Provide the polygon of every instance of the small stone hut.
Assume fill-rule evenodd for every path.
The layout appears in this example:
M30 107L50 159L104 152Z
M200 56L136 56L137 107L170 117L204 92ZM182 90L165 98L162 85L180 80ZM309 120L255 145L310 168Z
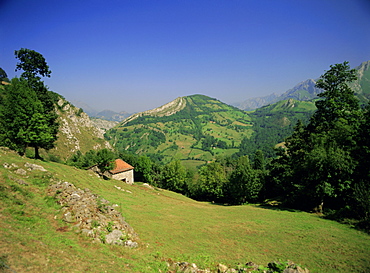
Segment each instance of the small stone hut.
M134 167L130 165L121 159L116 159L115 161L115 165L114 169L110 170L109 173L109 177L113 179L122 181L128 184L133 184L134 182Z

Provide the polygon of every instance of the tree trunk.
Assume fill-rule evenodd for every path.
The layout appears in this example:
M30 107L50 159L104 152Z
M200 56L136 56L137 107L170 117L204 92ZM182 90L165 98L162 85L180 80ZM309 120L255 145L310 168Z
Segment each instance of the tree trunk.
M41 159L40 155L39 154L39 147L37 146L33 147L35 148L35 159Z

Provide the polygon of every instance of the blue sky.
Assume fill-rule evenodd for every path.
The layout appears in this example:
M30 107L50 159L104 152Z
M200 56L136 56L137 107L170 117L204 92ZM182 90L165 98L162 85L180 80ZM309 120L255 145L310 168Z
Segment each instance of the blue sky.
M71 100L81 100L99 110L107 109L131 112L143 111L160 106L180 96L202 94L214 97L226 103L239 102L249 98L284 92L300 82L309 78L318 78L332 64L348 61L353 68L370 59L370 0L211 0L207 1L179 0L146 0L79 0L75 1L39 0L30 1L18 0L0 0L0 66L13 78L16 74L14 70L17 61L14 57L14 50L29 48L43 54L52 72L51 78L44 80L50 89Z

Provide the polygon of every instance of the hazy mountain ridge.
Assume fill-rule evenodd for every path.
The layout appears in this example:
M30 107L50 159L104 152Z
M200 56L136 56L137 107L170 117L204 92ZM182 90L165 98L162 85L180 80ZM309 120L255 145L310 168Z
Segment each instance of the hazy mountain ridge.
M304 101L311 100L317 98L317 94L321 93L323 90L316 88L316 80L312 79L308 79L298 84L292 88L280 95L276 95L276 93L267 96L261 97L256 97L248 99L240 103L231 104L243 110L250 111L261 107L270 104L275 103L279 101L289 99L291 98L297 100ZM355 68L358 72L358 80L357 80L349 85L353 88L361 102L367 102L370 98L370 61L367 61L362 63L362 64Z
M85 113L90 117L94 118L98 118L110 121L120 122L131 115L133 114L125 111L117 112L108 109L101 111L99 111L95 109L87 104L81 101L72 100L71 103L75 106L79 108L82 108Z

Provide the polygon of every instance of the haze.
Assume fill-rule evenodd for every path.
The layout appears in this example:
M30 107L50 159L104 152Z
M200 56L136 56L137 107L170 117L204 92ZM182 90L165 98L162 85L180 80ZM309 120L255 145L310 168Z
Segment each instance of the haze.
M370 59L370 3L365 0L332 0L232 1L120 1L116 0L108 1L97 0L83 1L6 1L0 1L0 65L7 73L10 78L20 74L13 72L17 61L14 57L14 50L29 48L43 54L52 72L51 79L44 79L50 89L71 100L80 100L99 110L108 109L116 111L138 112L158 107L180 96L202 94L216 98L226 103L240 102L248 98L283 92L306 79L319 77L331 64L349 61L352 68Z

